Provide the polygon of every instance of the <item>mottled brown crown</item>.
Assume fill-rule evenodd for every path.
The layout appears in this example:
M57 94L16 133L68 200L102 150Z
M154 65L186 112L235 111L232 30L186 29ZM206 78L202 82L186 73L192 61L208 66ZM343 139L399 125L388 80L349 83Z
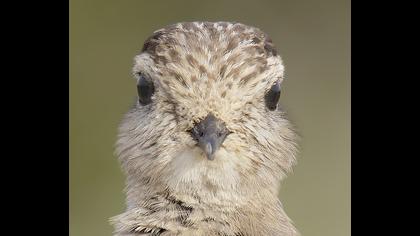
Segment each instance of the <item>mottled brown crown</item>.
M174 24L154 32L155 33L146 40L143 46L142 52L147 51L150 55L158 56L162 48L158 47L164 45L169 48L176 44L183 45L176 39L178 39L177 35L181 34L185 35L187 41L192 40L198 43L196 49L200 50L201 46L198 44L204 42L199 40L199 34L206 35L208 36L208 41L201 45L203 46L207 46L211 52L215 50L207 43L222 43L221 39L225 37L235 39L229 42L223 51L226 53L237 47L239 42L250 41L249 44L254 46L254 49L260 54L265 54L268 56L276 56L277 52L270 37L259 29L254 27L244 25L239 23L219 22L186 22ZM170 55L173 60L179 59L177 53L172 51Z
M268 90L275 81L282 82L284 66L269 36L257 28L238 23L220 22L187 22L172 25L156 31L145 42L141 53L136 58L136 63L134 67L134 73L145 74L153 80L158 81L159 85L164 87L164 91L173 95L178 102L182 102L183 98L187 98L185 102L202 100L203 96L212 98L219 101L228 100L234 103L234 98L240 97L244 102L264 94L264 90ZM209 104L208 100L204 103Z

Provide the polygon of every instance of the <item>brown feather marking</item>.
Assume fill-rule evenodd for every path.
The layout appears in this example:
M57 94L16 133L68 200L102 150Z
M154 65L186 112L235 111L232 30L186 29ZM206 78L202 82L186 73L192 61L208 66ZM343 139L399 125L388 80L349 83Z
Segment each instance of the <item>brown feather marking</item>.
M226 52L232 51L233 49L237 47L239 42L238 38L233 38L235 39L230 40L226 48Z
M259 44L261 41L258 37L254 37L252 40L253 43L255 44Z
M151 54L153 55L155 53L155 49L158 44L159 46L159 42L160 38L164 33L163 29L162 31L155 32L154 34L147 39L146 40L143 46L142 51L142 52L146 51Z
M162 56L160 56L156 55L153 59L153 61L157 64L166 65L168 63L168 59L166 57Z
M264 43L264 48L268 54L268 55L277 56L277 51L274 46L271 39L270 38L266 38L265 42Z
M219 74L221 78L223 78L225 74L227 66L226 65L225 63L221 68Z
M239 33L245 31L245 29L244 25L238 23L236 24L232 27L232 30Z
M241 67L238 67L234 68L231 70L229 72L226 76L226 78L233 77L233 78L238 76L241 69L242 69Z
M200 65L199 68L200 73L202 74L206 74L207 72L206 68L202 65Z
M198 62L191 54L187 54L189 55L186 55L186 59L190 66L192 67L196 67L198 66Z
M178 61L180 57L178 52L174 49L171 49L169 52L169 54L172 60L177 61Z
M242 85L242 86L247 84L251 78L254 78L257 74L257 72L255 71L253 72L252 72L245 76L240 79L240 85Z

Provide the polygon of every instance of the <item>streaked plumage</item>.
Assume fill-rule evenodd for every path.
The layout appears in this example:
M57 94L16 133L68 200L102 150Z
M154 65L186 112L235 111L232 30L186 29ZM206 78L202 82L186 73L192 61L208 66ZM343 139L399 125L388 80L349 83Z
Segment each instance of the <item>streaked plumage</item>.
M112 219L116 235L227 235L231 236L248 235L267 235L294 236L298 234L290 219L286 215L278 198L280 183L295 163L296 145L296 135L281 108L271 111L265 104L265 96L272 85L283 81L284 68L281 59L267 35L256 28L237 23L221 22L192 22L175 24L157 31L145 42L142 52L135 57L134 77L144 76L151 80L155 88L150 104L144 105L137 102L125 117L120 127L116 152L126 175L127 211ZM215 154L214 160L207 159L190 131L210 114L220 120L229 132Z

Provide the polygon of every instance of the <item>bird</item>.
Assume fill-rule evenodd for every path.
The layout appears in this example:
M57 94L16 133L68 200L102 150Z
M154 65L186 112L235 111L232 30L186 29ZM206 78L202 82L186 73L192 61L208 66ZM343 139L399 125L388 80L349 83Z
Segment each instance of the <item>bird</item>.
M279 103L284 77L284 64L271 38L259 28L236 22L221 21L217 22L193 21L172 24L155 31L146 39L140 52L134 57L133 76L136 81L136 98L128 112L124 115L118 129L118 136L115 146L115 153L125 177L126 208L122 214L109 218L116 236L152 235L156 236L189 235L249 236L262 235L296 236L300 234L286 213L278 195L282 180L292 171L297 161L299 135Z

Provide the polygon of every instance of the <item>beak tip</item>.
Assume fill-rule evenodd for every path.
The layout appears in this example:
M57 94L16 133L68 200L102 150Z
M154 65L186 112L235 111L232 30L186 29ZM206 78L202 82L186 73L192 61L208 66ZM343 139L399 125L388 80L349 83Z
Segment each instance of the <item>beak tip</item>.
M207 155L209 155L213 154L213 148L210 142L206 143L204 150Z
M206 144L204 150L206 156L208 160L214 160L215 154L214 156L215 150L215 149L210 142Z

